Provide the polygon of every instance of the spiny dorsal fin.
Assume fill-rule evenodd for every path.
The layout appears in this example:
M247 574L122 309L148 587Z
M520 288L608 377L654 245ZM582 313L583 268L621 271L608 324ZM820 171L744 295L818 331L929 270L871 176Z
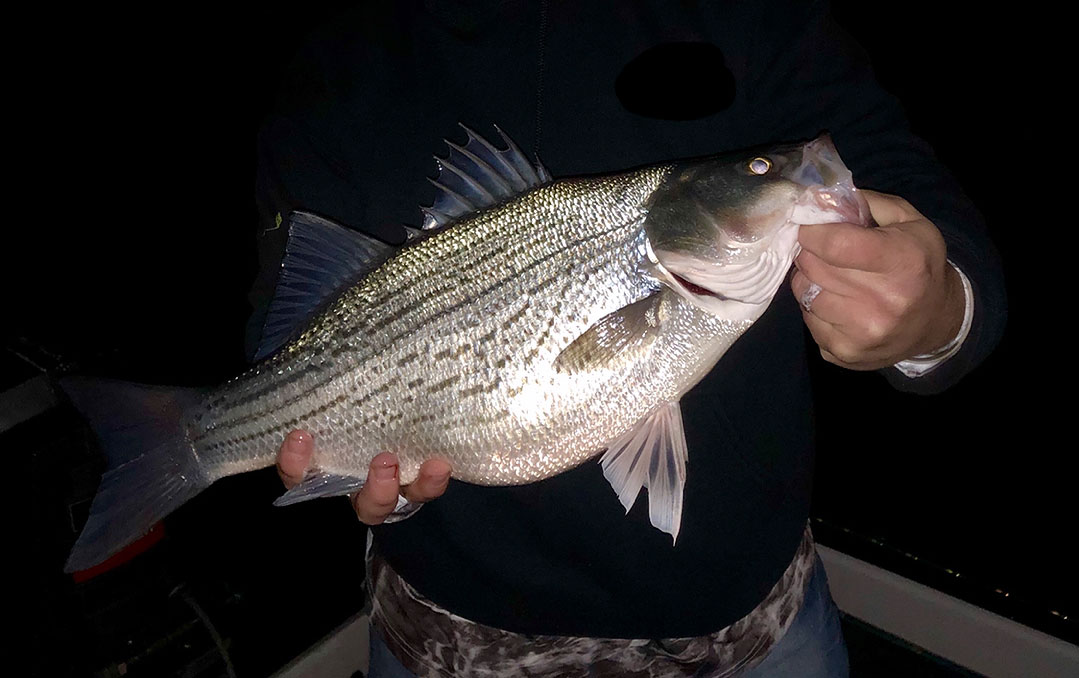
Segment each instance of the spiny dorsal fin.
M429 181L436 187L436 196L431 206L422 208L424 215L423 230L438 229L466 214L504 202L526 191L549 182L552 178L538 158L534 166L510 138L499 127L494 127L508 148L500 150L462 124L468 138L464 147L445 140L450 150L446 158L435 158L439 171L438 177Z
M396 248L309 212L295 211L289 215L289 236L275 293L268 310L259 347L254 357L256 361L266 358L288 341L320 307L348 284L362 277L382 264L396 252Z

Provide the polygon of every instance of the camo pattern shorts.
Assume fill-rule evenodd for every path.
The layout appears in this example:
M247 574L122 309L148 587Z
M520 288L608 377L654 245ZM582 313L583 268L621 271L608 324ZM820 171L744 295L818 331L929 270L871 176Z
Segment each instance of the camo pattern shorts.
M763 601L749 614L729 626L707 636L663 639L618 639L519 634L476 623L449 612L423 596L401 579L373 549L369 549L368 580L372 597L372 621L391 651L408 670L423 678L527 676L531 678L615 678L673 678L733 676L758 664L789 628L802 604L816 558L813 539L808 524L794 559Z

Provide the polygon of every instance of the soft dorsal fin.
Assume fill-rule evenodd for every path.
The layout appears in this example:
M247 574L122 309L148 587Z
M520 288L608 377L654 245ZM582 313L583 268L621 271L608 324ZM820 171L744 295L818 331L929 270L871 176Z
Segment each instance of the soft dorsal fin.
M273 353L292 337L321 306L347 285L375 269L396 252L395 247L311 213L296 210L289 215L289 236L274 296L268 310L255 360L262 360Z
M534 166L511 139L499 127L494 127L508 148L500 150L462 124L468 139L463 147L446 140L450 152L446 158L435 158L439 171L438 177L430 180L437 190L432 206L422 208L425 216L422 228L428 230L442 227L463 215L504 202L530 189L543 185L551 180L550 174L538 159Z

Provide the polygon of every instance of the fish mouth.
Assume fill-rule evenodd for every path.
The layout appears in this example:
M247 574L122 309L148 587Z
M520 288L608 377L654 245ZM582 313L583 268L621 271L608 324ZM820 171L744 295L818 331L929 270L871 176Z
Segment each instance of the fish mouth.
M804 145L801 163L785 171L784 175L793 182L806 188L796 202L790 219L799 224L811 224L844 222L867 226L876 226L863 193L854 186L852 173L843 162L829 135L823 134L816 139Z
M800 225L845 222L869 227L876 226L864 194L851 185L835 185L808 188L796 202L789 220Z
M696 296L700 296L704 297L708 296L723 300L729 299L729 297L696 284L689 280L675 273L671 272L672 279L687 291Z

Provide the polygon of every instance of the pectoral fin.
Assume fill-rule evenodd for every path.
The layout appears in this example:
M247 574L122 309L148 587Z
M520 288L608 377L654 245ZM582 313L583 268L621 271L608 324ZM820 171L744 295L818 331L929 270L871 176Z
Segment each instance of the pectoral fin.
M649 513L651 525L671 535L676 542L680 526L688 454L679 403L671 402L658 407L642 419L629 431L610 443L601 460L604 475L610 483L627 512L631 509L642 487L648 488Z
M664 289L603 317L564 349L553 364L558 371L569 373L584 372L593 369L610 367L620 361L632 360L633 354L651 345L660 334L663 323L669 315L667 293Z

